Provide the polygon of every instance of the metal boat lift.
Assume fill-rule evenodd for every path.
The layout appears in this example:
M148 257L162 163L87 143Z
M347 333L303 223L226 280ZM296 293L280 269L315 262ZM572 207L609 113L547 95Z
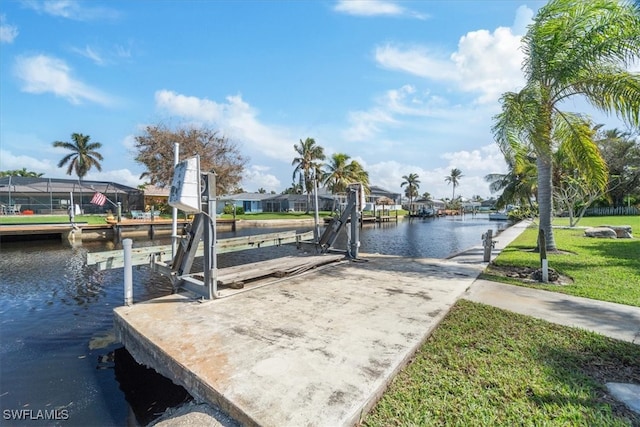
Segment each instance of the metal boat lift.
M216 209L215 175L211 173L204 173L199 170L199 159L195 157L177 165L169 200L169 204L194 213L194 219L186 237L180 242L170 264L157 260L152 260L151 264L156 271L169 276L175 289L183 288L207 299L219 298L216 246L216 223L215 219ZM348 200L346 208L339 217L334 218L320 238L315 243L321 253L336 252L333 245L343 227L350 221L351 229L346 255L350 260L358 257L359 237L358 217L364 204L363 188L359 183L348 187ZM191 270L202 239L203 243L204 269L203 273L192 274ZM317 261L318 266L328 261Z

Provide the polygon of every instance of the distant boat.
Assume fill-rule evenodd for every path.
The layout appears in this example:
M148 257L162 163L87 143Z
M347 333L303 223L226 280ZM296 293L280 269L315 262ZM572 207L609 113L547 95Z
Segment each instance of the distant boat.
M506 209L495 212L489 213L489 219L492 220L508 220L508 214L510 211L519 209L519 206L515 205L507 205Z
M492 220L508 220L508 215L506 211L500 211L496 212L493 212L489 213L489 219Z

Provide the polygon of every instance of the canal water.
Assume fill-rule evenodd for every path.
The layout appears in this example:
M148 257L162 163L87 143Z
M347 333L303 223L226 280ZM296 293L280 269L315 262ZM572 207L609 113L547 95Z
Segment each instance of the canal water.
M0 425L35 426L63 425L68 426L137 426L149 424L168 408L177 406L191 398L184 390L152 371L137 364L123 347L113 339L112 310L123 302L123 269L99 271L85 265L87 253L121 249L121 244L114 242L82 242L73 246L56 241L4 242L0 248L0 410L2 414ZM508 226L508 222L490 221L486 215L426 219L402 219L398 222L364 226L360 231L361 253L375 253L413 257L443 258L481 243L481 235L489 229L496 233ZM145 265L133 270L134 301L142 301L172 293L169 279L153 273ZM223 267L294 254L298 251L293 244L278 248L265 248L219 255L218 266ZM282 231L290 228L265 229L260 228L218 233L218 238ZM168 244L168 239L134 240L134 247ZM347 239L341 235L334 246L344 249ZM297 230L310 231L311 227Z

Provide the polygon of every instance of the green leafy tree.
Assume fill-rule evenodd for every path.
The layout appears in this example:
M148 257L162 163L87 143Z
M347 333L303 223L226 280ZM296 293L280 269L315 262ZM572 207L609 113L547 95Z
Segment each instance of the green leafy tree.
M452 168L454 169L451 169L450 175L445 177L445 182L449 183L447 184L452 184L453 188L452 197L452 201L456 200L455 199L455 189L460 183L460 178L463 177L461 170L457 168Z
M626 205L629 201L629 197L637 200L640 199L640 139L634 139L629 132L623 132L617 129L599 131L596 142L604 159L607 164L609 172L607 195L612 205L618 207Z
M515 152L505 153L505 158L509 171L505 174L489 174L485 176L485 180L490 184L489 188L492 193L501 193L496 202L496 206L499 210L510 204L513 204L522 206L527 205L534 210L533 200L537 197L537 173L535 155L527 150L527 146L518 146Z
M29 171L25 168L23 168L19 170L14 170L0 171L0 177L10 176L31 177L41 177L45 174L31 171Z
M363 185L366 194L369 192L369 180L368 173L365 171L360 163L354 160L348 161L351 159L349 155L342 153L336 153L331 156L329 163L325 165L325 169L322 174L323 178L322 181L324 186L333 194L345 194L349 184L359 183Z
M628 72L628 67L640 54L640 3L614 0L552 0L539 10L523 39L525 85L519 93L508 92L501 97L502 111L496 116L493 130L496 140L503 150L509 151L518 143L528 144L535 150L538 176L539 228L544 232L547 251L557 250L551 223L553 209L552 184L553 151L561 140L570 144L569 152L580 162L592 153L589 147L593 142L589 134L580 130L585 121L583 117L560 110L565 100L579 96L600 111L617 114L619 118L637 127L640 121L640 74ZM585 172L591 179L603 185L599 170Z
M322 173L322 161L326 158L323 147L316 145L314 138L306 138L305 141L300 140L300 144L294 144L294 149L299 156L293 159L292 164L295 168L293 174L293 181L298 175L302 180L307 196L307 208L306 213L309 213L311 194L314 188L314 178L319 180Z
M400 186L402 187L406 186L405 194L409 199L409 210L411 210L411 206L413 201L413 198L418 196L418 191L420 182L418 173L411 173L402 177L403 181Z
M580 221L589 206L606 192L607 176L607 167L594 140L597 128L593 128L587 121L581 127L575 125L574 130L580 134L585 133L584 139L591 138L592 144L585 144L580 147L582 157L578 158L573 154L574 147L570 144L571 138L562 141L553 155L553 197L558 207L569 215L569 224L572 228Z
M90 136L77 133L72 133L71 138L72 142L60 141L53 142L53 146L59 148L63 148L71 152L63 157L59 162L57 166L62 167L68 164L67 175L71 175L74 171L80 180L84 178L91 168L95 167L98 171L102 170L100 162L104 158L98 151L103 145L99 142L90 142Z

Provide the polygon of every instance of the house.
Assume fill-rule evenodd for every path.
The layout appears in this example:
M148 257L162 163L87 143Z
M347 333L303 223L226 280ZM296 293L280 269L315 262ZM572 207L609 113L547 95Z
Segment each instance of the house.
M307 208L307 194L282 194L265 200L264 203L265 212L288 212L286 211L299 212L314 211L315 196L311 195L309 199L310 204ZM332 196L318 194L318 211L332 211L334 204L334 197Z
M244 192L242 193L225 195L218 197L217 210L217 215L223 212L225 206L230 205L236 206L236 208L241 207L245 213L260 213L265 211L263 205L264 200L273 197L273 194L259 193L250 193Z
M66 179L35 177L8 176L0 178L0 204L9 208L19 206L19 212L27 210L37 214L66 214L68 206L75 206L77 212L92 213L104 213L109 210L115 213L119 203L123 212L133 209L144 209L144 194L142 190L111 182L71 179ZM91 200L96 193L100 193L106 196L107 200L103 206L92 204Z
M380 199L385 198L391 200L392 204L384 203L385 209L392 210L397 210L401 209L401 194L391 192L378 186L370 186L370 190L369 194L365 196L365 200L366 204L364 210L374 210L374 205L376 210L381 206Z

